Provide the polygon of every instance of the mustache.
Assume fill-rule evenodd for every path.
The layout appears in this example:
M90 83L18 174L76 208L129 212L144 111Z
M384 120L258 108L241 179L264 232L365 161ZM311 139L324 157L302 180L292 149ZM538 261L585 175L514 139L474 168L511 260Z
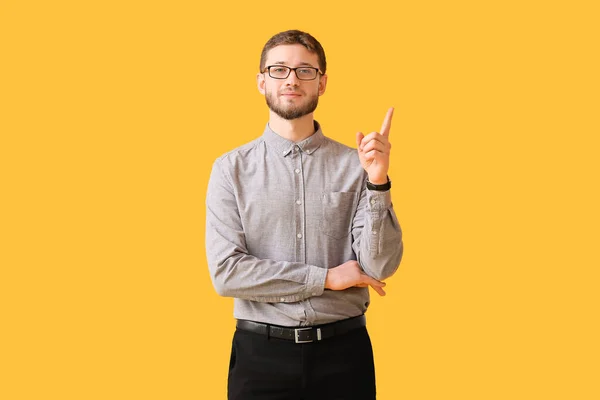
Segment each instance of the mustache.
M287 91L283 91L279 94L303 94L303 92L299 90L285 90Z

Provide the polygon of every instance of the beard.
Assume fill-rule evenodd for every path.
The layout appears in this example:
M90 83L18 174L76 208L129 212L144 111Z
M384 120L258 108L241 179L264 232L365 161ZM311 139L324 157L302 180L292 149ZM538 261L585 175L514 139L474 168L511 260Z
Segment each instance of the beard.
M285 120L292 120L314 112L318 104L318 94L308 98L307 102L303 104L297 105L290 103L287 107L281 103L284 101L278 101L278 100L273 93L267 93L265 97L268 108Z

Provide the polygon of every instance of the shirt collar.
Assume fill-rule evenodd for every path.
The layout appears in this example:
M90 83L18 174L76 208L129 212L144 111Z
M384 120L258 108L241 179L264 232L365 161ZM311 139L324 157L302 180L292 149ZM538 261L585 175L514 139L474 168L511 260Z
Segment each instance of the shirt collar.
M303 140L297 143L294 142L282 137L271 129L267 122L263 135L263 137L267 144L274 147L283 157L287 156L292 150L295 145L299 146L302 152L311 155L320 147L324 139L324 135L318 122L314 120L315 133Z

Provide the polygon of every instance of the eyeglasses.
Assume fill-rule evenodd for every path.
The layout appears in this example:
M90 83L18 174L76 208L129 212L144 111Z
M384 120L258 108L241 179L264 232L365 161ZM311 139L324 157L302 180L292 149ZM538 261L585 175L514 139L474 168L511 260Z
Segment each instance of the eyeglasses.
M268 66L262 71L263 73L268 71L270 77L276 79L287 79L293 69L296 75L299 80L314 80L320 72L318 68L310 67L299 67L293 68L281 65L271 65L273 66Z

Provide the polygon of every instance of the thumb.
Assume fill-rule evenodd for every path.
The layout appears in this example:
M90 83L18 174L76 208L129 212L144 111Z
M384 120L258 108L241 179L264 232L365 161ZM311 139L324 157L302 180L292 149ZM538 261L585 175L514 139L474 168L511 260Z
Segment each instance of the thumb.
M357 132L356 137L357 144L357 148L358 148L360 152L361 149L361 143L364 137L364 136L361 132Z

